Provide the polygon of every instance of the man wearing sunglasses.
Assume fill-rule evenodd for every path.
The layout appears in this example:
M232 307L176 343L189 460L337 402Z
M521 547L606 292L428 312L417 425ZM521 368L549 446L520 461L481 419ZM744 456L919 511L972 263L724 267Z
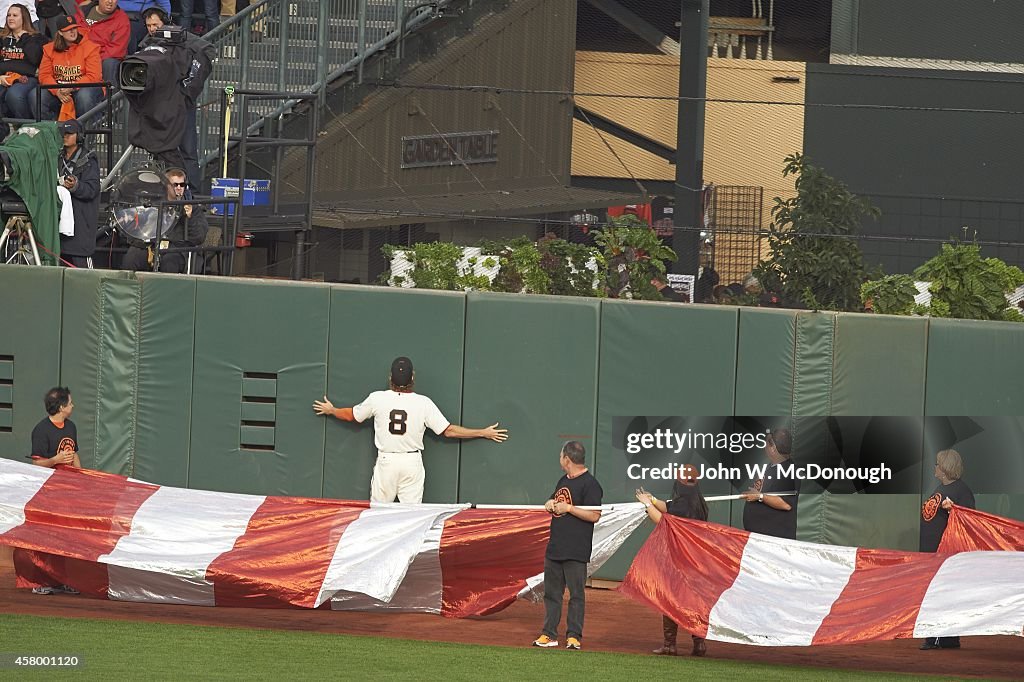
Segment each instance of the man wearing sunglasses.
M177 216L174 224L161 239L159 249L187 248L200 245L205 239L208 229L208 222L202 208L198 206L186 205L168 207L164 209ZM151 244L147 247L132 245L126 254L122 263L122 269L138 271L152 269L156 245ZM180 168L170 168L165 174L168 182L166 198L170 201L178 201L192 199L191 194L188 190L185 171ZM160 254L159 263L159 272L181 273L185 271L187 252L182 252Z

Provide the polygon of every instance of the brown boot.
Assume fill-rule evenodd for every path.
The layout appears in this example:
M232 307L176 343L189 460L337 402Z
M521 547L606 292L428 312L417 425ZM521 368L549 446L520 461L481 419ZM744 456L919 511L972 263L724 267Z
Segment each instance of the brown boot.
M692 656L702 657L706 655L706 646L705 639L696 636L692 636L693 646L691 652Z
M661 655L669 655L673 656L677 655L676 643L678 630L678 625L667 616L663 616L663 632L664 642L663 646L653 651L654 654Z

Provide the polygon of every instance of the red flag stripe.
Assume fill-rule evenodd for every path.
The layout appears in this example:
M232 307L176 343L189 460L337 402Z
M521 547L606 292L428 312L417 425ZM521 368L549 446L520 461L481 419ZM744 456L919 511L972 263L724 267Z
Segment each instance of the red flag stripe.
M938 551L950 553L981 550L1004 551L1024 551L1024 522L1001 517L991 514L958 506L954 506L949 515L948 524L941 541Z
M237 539L233 548L212 561L206 573L206 579L214 583L216 605L223 606L281 607L292 606L312 608L339 541L346 528L359 517L368 504L342 504L336 501L307 498L268 497L251 517L246 532Z
M921 603L933 578L946 557L942 555L926 555L887 550L858 549L855 569L845 587L814 635L812 644L840 644L857 641L887 640L912 637Z
M64 556L92 562L112 550L120 538L130 532L132 518L140 506L157 490L157 486L131 481L122 476L89 470L57 468L25 506L25 522L0 536L0 542L16 547L45 551L55 547L62 548Z
M526 578L542 573L551 517L544 510L516 510L470 509L460 512L446 521L442 534L439 555L442 572L442 614L448 617L466 617L470 615L485 615L503 609L513 602L520 590L526 587Z
M662 613L672 614L683 629L697 636L706 636L710 612L722 595L734 582L739 574L743 551L749 538L748 532L714 524L664 515L648 540L637 555L618 591Z

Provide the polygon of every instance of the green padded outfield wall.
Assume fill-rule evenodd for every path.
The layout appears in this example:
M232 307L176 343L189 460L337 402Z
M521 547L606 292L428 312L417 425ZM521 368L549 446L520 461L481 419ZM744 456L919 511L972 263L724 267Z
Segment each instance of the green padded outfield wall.
M642 485L662 500L671 497L672 481L629 479L626 468L632 463L653 467L692 460L690 453L659 453L627 454L622 434L613 433L613 417L707 417L702 419L651 421L646 429L665 428L720 432L723 418L733 414L739 309L735 307L704 306L680 307L672 303L602 301L599 374L598 417L595 470L608 502L633 501L635 489ZM598 578L621 579L653 526L646 522L596 574ZM700 484L704 495L730 494L728 481L709 481ZM710 520L729 524L729 504L710 504Z
M562 473L557 458L563 441L579 439L592 454L596 425L600 300L546 296L515 296L486 293L467 294L463 407L464 426L481 427L499 421L509 429L509 440L501 444L486 440L465 441L462 446L459 487L460 501L517 504L541 504L549 497Z
M928 320L920 318L859 314L838 314L836 318L831 415L843 417L881 417L896 416L921 417L924 413ZM920 496L912 493L872 494L836 494L822 492L819 500L815 500L815 514L810 517L809 533L803 538L829 544L895 548L916 551L918 546ZM895 473L894 486L908 491L915 490L920 476L920 465ZM873 429L885 429L885 420L864 419L862 437L868 436ZM909 437L903 446L919 455L921 448L920 437Z
M795 352L796 311L787 310L762 309L739 307L738 345L736 364L735 415L745 416L760 415L787 415L792 414Z
M0 265L0 456L21 461L31 454L31 430L46 415L42 398L48 390L60 382L61 304L64 273L62 269ZM82 416L75 415L76 426Z
M929 417L958 416L948 427L954 432L953 443L925 437L925 463L922 473L922 501L933 492L937 484L931 464L938 448L952 446L962 455L965 469L963 480L975 491L978 509L1018 519L1024 518L1024 441L1016 448L1007 448L1007 442L1020 434L1024 403L1024 325L1012 323L933 319L930 323L927 363L927 384L925 412ZM990 430L976 434L968 418L990 416L1018 417L998 424L1006 430L997 444L989 441L993 434Z
M430 397L452 423L461 423L462 407L463 359L466 302L464 293L407 291L371 286L338 286L331 290L330 319L330 343L328 357L328 396L336 406L351 406L363 400L370 392L386 389L391 363L396 356L407 356L412 360L415 372L415 390ZM325 418L326 452L324 467L324 496L333 498L367 499L377 450L374 446L372 419L360 425ZM424 464L426 472L424 502L440 503L458 501L460 441L437 436L428 430L424 440ZM305 401L308 406L321 395L310 394Z
M318 497L323 494L324 419L313 414L312 400L325 394L330 307L330 288L324 285L211 278L200 278L196 284L195 353L188 476L188 487L245 493Z
M134 420L136 424L132 476L156 484L183 487L188 486L188 469L193 392L192 388L197 281L195 277L147 273L139 273L138 278L141 296L138 319L137 372L135 390L136 398Z
M77 427L83 466L126 475L130 473L134 430L132 419L136 362L134 352L137 340L138 286L130 272L68 268L64 270L62 308L61 383L70 388L76 407L72 418Z

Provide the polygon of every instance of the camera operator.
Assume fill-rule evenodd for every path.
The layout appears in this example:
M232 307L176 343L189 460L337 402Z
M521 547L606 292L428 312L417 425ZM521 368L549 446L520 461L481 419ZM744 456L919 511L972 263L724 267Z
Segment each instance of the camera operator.
M197 103L204 85L212 70L212 64L217 55L215 47L209 42L190 33L185 33L184 46L189 59L188 73L182 78L180 86L186 101L186 115L184 129L178 150L180 154L190 187L199 188L201 179L198 157ZM151 7L142 13L148 35L140 43L140 49L161 43L164 39L161 35L161 29L172 27L170 17L159 8Z
M155 248L186 248L200 245L206 237L208 223L202 207L190 205L168 207L164 210L175 212L177 217L173 225L163 237L160 245L152 245L136 240L130 240L130 247L122 263L122 269L138 271L151 270ZM171 168L164 174L169 183L167 189L167 199L171 201L192 199L191 192L187 191L186 175L183 169ZM160 255L159 268L160 272L181 273L185 271L186 253L169 253Z
M76 267L91 268L96 242L100 193L100 176L98 160L95 154L85 146L83 127L78 120L72 119L58 124L58 130L63 136L63 148L58 157L57 167L61 185L69 190L74 218L74 237L61 236L61 256Z

